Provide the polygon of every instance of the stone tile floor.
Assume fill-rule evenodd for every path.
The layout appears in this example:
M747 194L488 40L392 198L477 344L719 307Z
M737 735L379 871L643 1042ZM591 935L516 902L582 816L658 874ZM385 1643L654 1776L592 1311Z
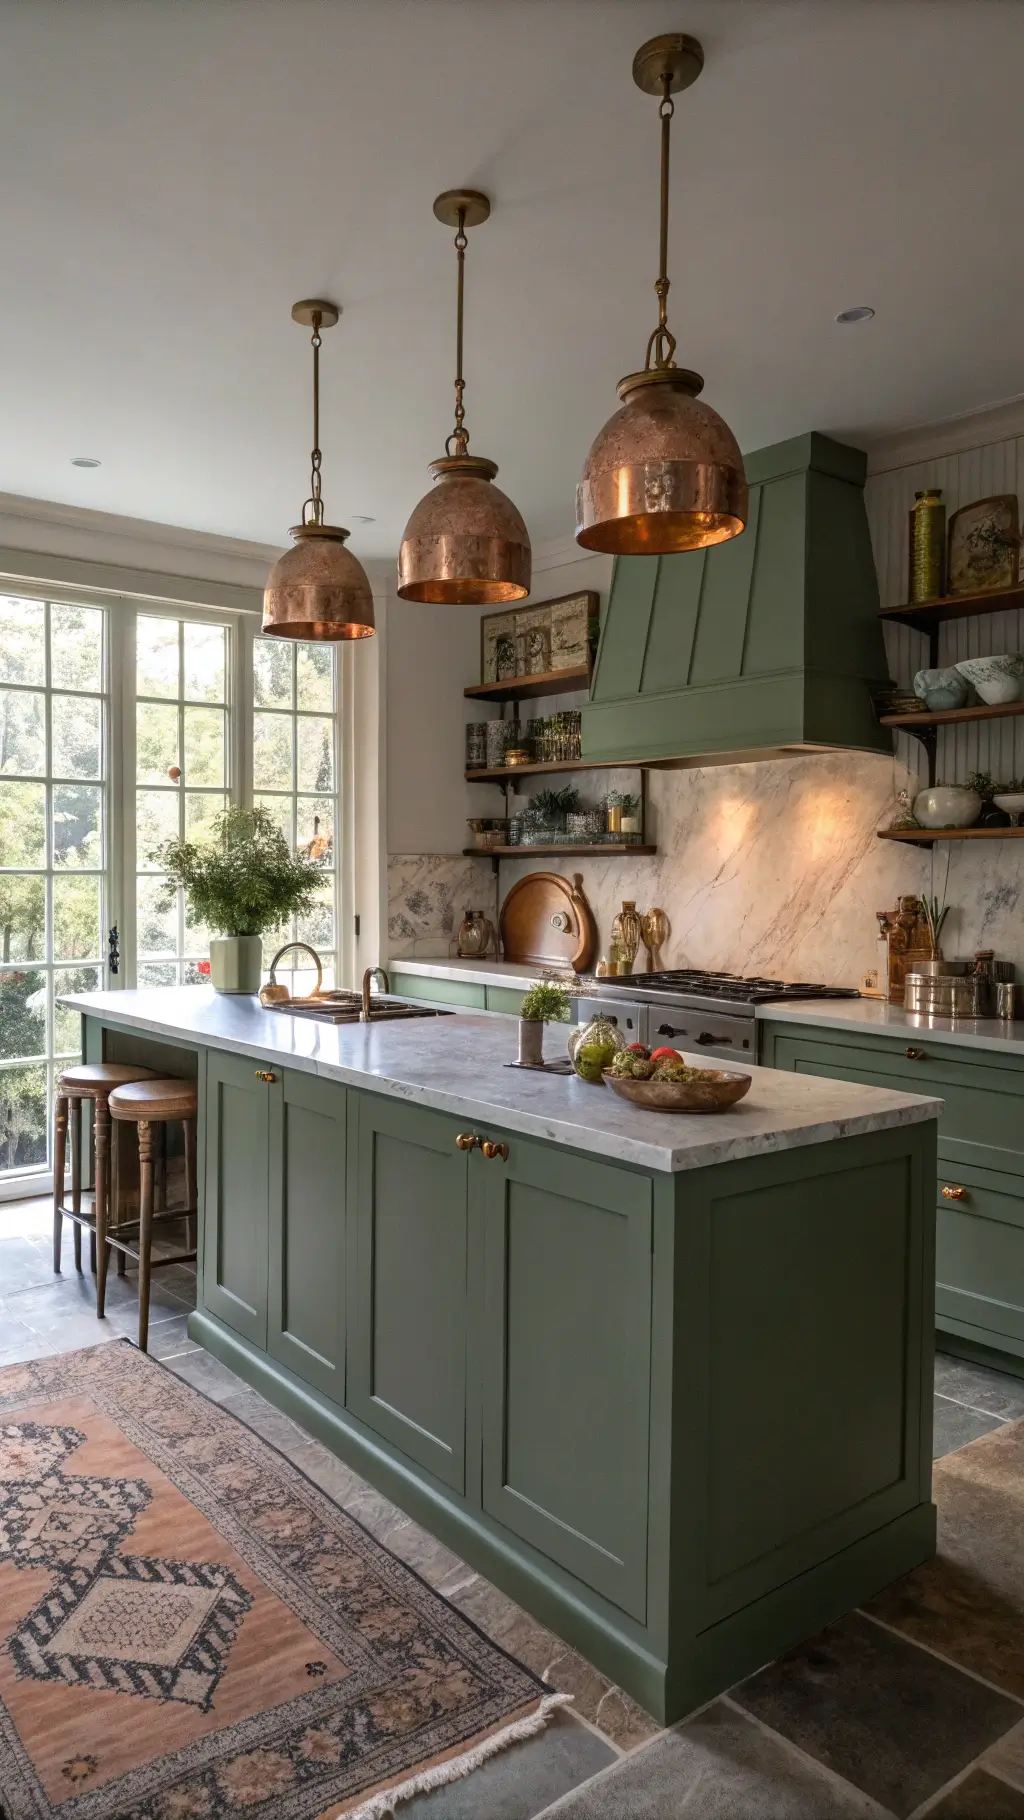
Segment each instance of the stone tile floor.
M948 1535L937 1561L784 1656L670 1731L661 1730L628 1696L187 1337L187 1317L196 1297L194 1268L172 1264L154 1275L149 1351L275 1444L492 1637L575 1701L543 1734L505 1752L463 1782L402 1806L402 1820L641 1820L844 1820L872 1816L890 1820L1024 1820L1024 1427L1024 1380L940 1354L935 1370L935 1454ZM108 1319L97 1328L92 1276L75 1272L69 1227L60 1278L52 1270L50 1205L35 1199L0 1205L0 1365L136 1332L136 1277L108 1277ZM1000 1438L982 1457L959 1451L985 1435Z

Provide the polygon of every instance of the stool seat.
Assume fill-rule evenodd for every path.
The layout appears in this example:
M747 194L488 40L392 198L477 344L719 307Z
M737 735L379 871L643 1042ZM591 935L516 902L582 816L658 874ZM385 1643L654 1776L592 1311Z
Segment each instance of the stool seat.
M75 1065L64 1070L59 1079L56 1091L59 1096L90 1098L135 1081L151 1078L154 1071L138 1065L99 1062Z
M197 1111L197 1092L194 1084L185 1080L170 1078L150 1078L130 1081L116 1088L109 1096L109 1109L113 1118L139 1121L194 1118Z

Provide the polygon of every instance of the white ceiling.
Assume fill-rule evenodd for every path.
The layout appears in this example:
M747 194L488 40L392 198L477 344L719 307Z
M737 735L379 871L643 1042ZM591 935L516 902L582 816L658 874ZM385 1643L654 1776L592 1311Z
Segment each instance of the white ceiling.
M321 293L345 306L323 354L325 499L335 523L370 514L376 523L354 527L353 548L367 556L391 554L450 426L455 256L430 206L440 188L469 183L492 194L492 220L470 234L467 286L467 416L475 449L495 459L538 544L571 533L574 484L589 441L616 404L615 380L638 365L655 315L657 107L631 83L631 54L648 34L682 28L702 38L708 61L698 85L680 98L675 132L670 314L682 360L705 373L707 394L748 450L812 427L857 438L954 414L1023 393L1021 184L1024 165L1024 8L1014 0L82 0L0 0L0 489L273 543L284 541L307 487L309 354L306 333L289 320L294 298ZM835 312L865 302L878 312L866 326L839 328ZM103 467L85 474L68 465L71 455L99 456Z

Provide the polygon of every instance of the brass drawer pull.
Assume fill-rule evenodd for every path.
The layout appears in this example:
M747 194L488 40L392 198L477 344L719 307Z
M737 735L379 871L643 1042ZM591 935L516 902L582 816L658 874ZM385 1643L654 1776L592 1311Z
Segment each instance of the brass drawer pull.
M485 1138L481 1143L481 1148L484 1156L489 1160L499 1157L504 1161L508 1160L509 1152L508 1145L502 1142L496 1143Z
M266 1083L273 1083L276 1078L275 1074L271 1071L265 1070L255 1070L255 1078Z
M908 1046L905 1051L905 1056L909 1059L917 1061L926 1059L926 1054L925 1050L921 1048Z
M942 1188L942 1196L947 1199L953 1201L959 1201L969 1199L969 1191L965 1186L945 1184Z
M468 1152L474 1149L478 1144L479 1140L475 1135L467 1133L459 1133L455 1139L455 1145L460 1151Z

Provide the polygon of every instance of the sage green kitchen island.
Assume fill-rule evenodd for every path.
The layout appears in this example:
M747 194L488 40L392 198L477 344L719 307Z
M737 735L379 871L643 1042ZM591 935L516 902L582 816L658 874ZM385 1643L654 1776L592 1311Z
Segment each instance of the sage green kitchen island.
M198 1304L189 1332L660 1717L669 1722L934 1553L930 1473L937 1102L900 1092L757 1068L749 1097L723 1116L656 1115L578 1080L508 1069L516 1043L512 1021L465 1016L342 1027L266 1012L254 1002L190 988L77 995L87 1059L134 1060L198 1078L201 1217Z

